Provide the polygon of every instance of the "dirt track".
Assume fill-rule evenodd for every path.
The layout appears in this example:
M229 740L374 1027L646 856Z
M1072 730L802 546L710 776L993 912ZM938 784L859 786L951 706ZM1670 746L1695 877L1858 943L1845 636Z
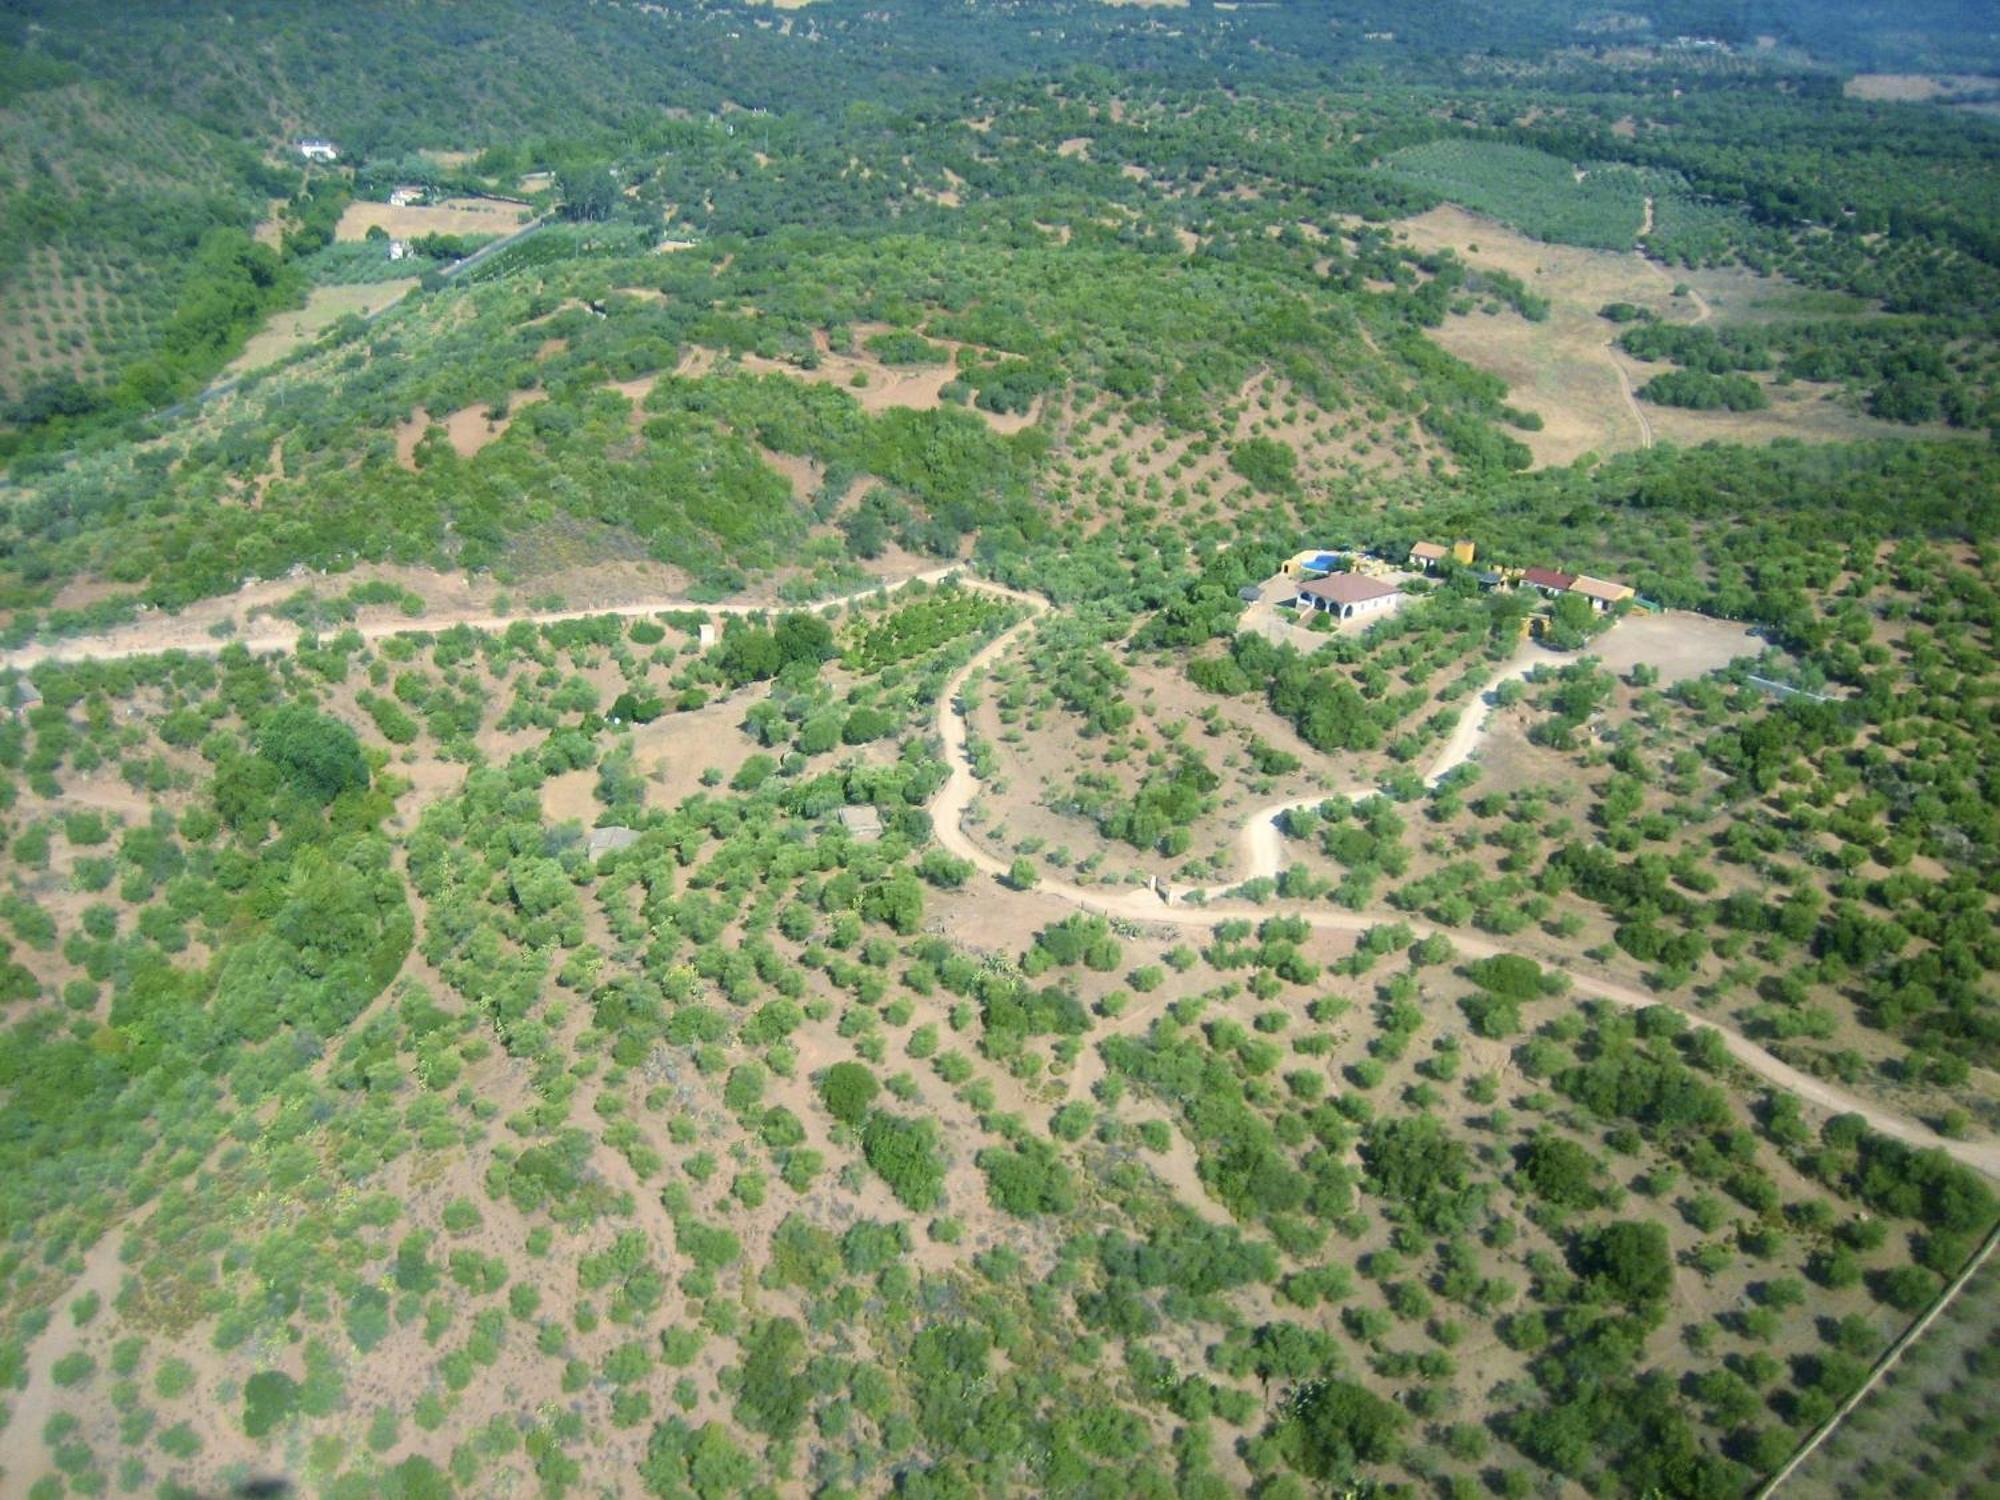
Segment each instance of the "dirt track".
M639 618L686 609L719 616L755 615L793 608L812 610L902 589L917 581L932 585L959 571L955 564L870 585L867 589L796 606L774 603L698 603L680 598L653 598L630 602L551 610L524 609L505 614L453 612L428 614L415 618L401 616L338 627L356 631L366 642L423 631L435 632L462 625L478 631L503 631L516 622L543 624L602 617ZM177 650L192 655L216 655L229 646L241 645L254 653L291 650L305 631L287 621L221 638L209 636L163 646L158 625L144 622L99 636L33 644L0 655L0 668L27 670L44 662L119 660Z
M1279 821L1289 812L1310 808L1335 797L1356 800L1374 795L1380 787L1367 782L1267 805L1254 810L1244 822L1238 841L1243 874L1232 883L1199 891L1203 900L1223 899L1242 882L1262 878L1274 879L1283 871L1283 833ZM1503 683L1525 677L1537 666L1565 661L1524 643L1507 665L1483 686L1475 705L1462 712L1454 730L1425 771L1425 785L1434 787L1444 776L1473 758L1488 728L1494 694ZM1190 892L1174 892L1174 899L1186 899Z
M1655 441L1655 432L1650 418L1637 396L1631 376L1618 354L1615 332L1605 340L1605 355L1616 374L1623 397L1639 428L1642 448L1651 448ZM1689 326L1705 323L1713 316L1713 308L1699 292L1689 286L1687 294L1697 311ZM1634 252L1639 262L1647 271L1672 285L1676 284L1669 273L1641 249ZM1641 239L1652 231L1654 205L1651 196L1646 199Z

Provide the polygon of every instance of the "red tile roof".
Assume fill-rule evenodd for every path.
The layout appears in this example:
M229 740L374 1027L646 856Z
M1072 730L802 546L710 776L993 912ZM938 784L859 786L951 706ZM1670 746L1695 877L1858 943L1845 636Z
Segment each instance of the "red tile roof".
M1576 582L1576 576L1540 567L1531 567L1524 570L1521 578L1524 583L1547 589L1566 591Z
M1300 586L1299 594L1325 600L1338 605L1351 605L1395 595L1401 592L1398 588L1381 580L1354 573L1340 573L1315 580Z
M1422 560L1441 560L1448 555L1446 548L1440 544L1424 541L1420 541L1412 546L1410 556Z

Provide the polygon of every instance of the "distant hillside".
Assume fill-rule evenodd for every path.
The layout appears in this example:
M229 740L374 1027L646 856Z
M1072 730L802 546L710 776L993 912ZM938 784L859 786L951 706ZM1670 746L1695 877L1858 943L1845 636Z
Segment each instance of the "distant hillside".
M175 319L191 307L190 282L202 274L204 241L221 231L246 239L270 194L287 190L286 174L274 173L242 146L66 67L25 66L0 54L0 321L0 392L13 399L42 387L53 394L69 380L93 387L115 386L143 362L186 356L191 328ZM139 377L158 390L174 386L170 370Z
M273 0L131 6L108 0L19 0L0 21L0 311L0 456L67 451L80 435L186 396L210 380L264 315L299 295L285 259L312 247L313 231L258 249L249 234L302 180L289 143L308 133L335 139L343 160L321 185L344 185L349 164L372 166L376 183L419 150L467 152L457 168L508 192L528 168L602 175L614 165L650 178L648 205L706 233L765 233L782 224L869 228L913 210L898 178L922 179L931 204L969 180L971 200L1019 197L1020 177L995 177L997 143L948 134L974 101L1026 98L1054 80L1123 77L1167 92L1227 88L1295 102L1339 97L1346 124L1232 139L1162 116L1137 133L1072 109L1050 144L1095 136L1103 162L1067 155L1031 186L1068 196L1058 215L1024 204L1011 233L1131 196L1111 152L1174 184L1169 202L1190 233L1223 205L1203 188L1216 171L1254 170L1261 195L1297 195L1307 215L1354 213L1380 220L1449 195L1554 239L1630 244L1652 183L1687 185L1659 196L1649 249L1691 263L1751 263L1932 314L1983 302L2000 258L1986 141L1962 121L1904 115L1891 148L1875 111L1839 104L1836 81L1785 43L1837 60L1895 56L1891 19L1862 4L1837 8L1849 31L1776 0L1746 7L1658 0L1615 20L1565 0L1493 8L1455 0L1414 13L1387 0L1161 10L1066 0L946 8L919 0L826 0L803 10L724 4L493 0L422 6L375 0L311 11ZM1464 124L1485 153L1509 144L1552 154L1548 162L1621 164L1616 204L1601 203L1605 172L1583 187L1515 180L1453 185ZM1416 148L1429 172L1366 170L1396 148ZM1925 45L1941 49L1975 20L1951 10ZM290 204L294 221L326 218L324 193ZM764 143L754 157L731 137L747 117ZM1530 102L1555 91L1572 101L1553 114ZM1888 234L1882 247L1827 227Z
M71 60L216 131L262 142L297 130L329 134L356 153L378 155L424 147L471 147L610 132L676 111L703 113L731 106L836 116L855 100L905 104L1024 73L1091 65L1179 84L1325 78L1351 65L1394 74L1453 69L1464 54L1528 57L1577 41L1586 9L1566 0L1525 0L1500 8L1468 0L1442 0L1417 12L1396 0L1154 10L1077 0L947 6L932 0L829 0L786 12L762 4L479 0L421 6L373 0L307 10L282 0L197 0L136 8L113 0L22 0L19 37L46 55ZM1687 6L1666 1L1632 18L1640 38L1698 28Z

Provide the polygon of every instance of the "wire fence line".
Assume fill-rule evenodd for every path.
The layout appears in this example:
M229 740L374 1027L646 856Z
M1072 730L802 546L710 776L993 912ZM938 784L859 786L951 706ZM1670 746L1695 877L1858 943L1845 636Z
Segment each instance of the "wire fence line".
M1996 1223L1975 1255L1933 1303L1929 1310L1906 1330L1881 1357L1859 1388L1801 1444L1788 1462L1753 1495L1753 1500L1769 1500L1895 1367L1905 1353L1953 1303L1963 1289L1982 1268L2000 1243L2000 1223Z

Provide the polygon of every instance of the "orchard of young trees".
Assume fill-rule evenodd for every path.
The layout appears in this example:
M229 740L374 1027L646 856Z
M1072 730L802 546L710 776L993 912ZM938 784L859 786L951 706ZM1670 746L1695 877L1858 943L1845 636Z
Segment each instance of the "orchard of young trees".
M1790 1459L1955 1279L1995 1225L1995 550L1993 126L1975 111L1846 96L1844 74L1992 72L1989 35L1792 5L1738 23L1645 4L1606 32L1562 7L935 5L525 5L118 8L83 0L0 21L0 649L0 1493L213 1494L274 1473L307 1495L1223 1494L1748 1494ZM1499 375L1445 352L1491 317L1541 339L1578 336L1535 267L1412 245L1405 223L1450 201L1553 245L1643 254L1672 283L1729 288L1703 323L1614 302L1595 331L1649 366L1640 400L1785 418L1802 384L1890 439L1646 447L1536 468L1537 423ZM1978 1281L1800 1471L1846 1493L1977 1492L1987 1368ZM417 286L382 317L336 319L273 368L203 391L270 314L388 264L337 227L353 197L405 181L520 200L545 226L449 278L468 241L418 235ZM1253 597L1304 547L1408 559L1413 540L1463 537L1480 562L1402 578L1403 607L1350 630L1298 625ZM1480 570L1539 564L1629 581L1641 599L1608 614L1491 585Z

